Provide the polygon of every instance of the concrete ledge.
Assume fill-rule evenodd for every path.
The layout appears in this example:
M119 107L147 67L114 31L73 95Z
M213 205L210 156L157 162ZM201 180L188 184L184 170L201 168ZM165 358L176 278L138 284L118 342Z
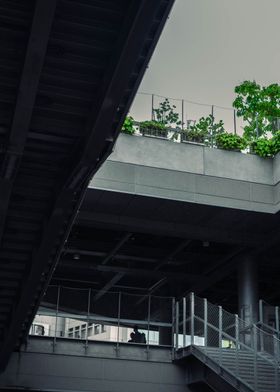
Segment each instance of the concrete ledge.
M174 143L159 139L131 136L122 134L117 141L114 152L98 172L90 183L90 187L105 190L197 203L270 213L276 213L279 209L280 198L279 194L280 170L280 154L273 159L264 159L254 155L208 148L199 145Z
M30 339L30 344L26 350L13 354L5 372L0 377L0 388L51 391L83 391L116 392L130 391L139 392L165 392L169 391L178 392L188 391L185 381L185 370L167 358L170 353L170 349L157 350L158 359L140 359L141 354L135 352L145 352L146 347L133 347L126 343L126 348L138 356L137 360L123 357L121 353L125 348L121 345L119 357L114 352L114 357L107 357L100 355L103 350L113 353L116 345L111 343L106 345L99 342L91 342L88 348L99 347L101 352L89 356L86 352L81 341L78 348L78 342L59 339L54 347L51 339L40 338ZM79 348L84 352L78 354Z

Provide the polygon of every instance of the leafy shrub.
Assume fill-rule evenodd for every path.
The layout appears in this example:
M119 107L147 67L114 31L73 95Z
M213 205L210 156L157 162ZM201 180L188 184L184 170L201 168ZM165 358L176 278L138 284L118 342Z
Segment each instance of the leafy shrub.
M246 148L247 144L246 140L242 137L238 135L233 134L224 132L217 135L216 136L216 143L217 147L222 149L229 150L238 150L240 151Z
M134 119L130 116L129 116L125 118L123 125L121 129L121 132L126 134L133 135L135 131L134 126Z
M224 124L222 120L215 124L215 118L211 115L210 115L206 117L201 117L196 124L190 126L189 130L186 131L185 136L186 140L203 143L207 145L215 145L215 140L217 135L224 132Z
M271 140L271 146L273 155L276 155L280 150L280 131L277 131L274 135Z
M176 107L175 105L171 105L168 98L166 98L163 102L159 103L159 107L157 109L153 109L154 117L155 115L156 122L163 124L163 125L168 127L177 126L181 125L181 121L179 119L179 114L175 111Z
M191 129L189 130L184 130L182 134L182 139L185 140L194 142L199 143L204 143L205 138L207 134L206 134L200 130L196 129Z
M140 131L141 131L143 135L150 135L162 137L167 137L168 133L168 128L162 123L155 121L145 121L140 123Z
M143 130L148 130L146 129L153 130L165 130L166 128L166 126L162 123L155 121L145 121L140 123L140 129Z
M255 153L261 157L272 157L274 154L273 148L273 144L272 139L268 139L264 137L255 140L251 143L251 147L254 153Z

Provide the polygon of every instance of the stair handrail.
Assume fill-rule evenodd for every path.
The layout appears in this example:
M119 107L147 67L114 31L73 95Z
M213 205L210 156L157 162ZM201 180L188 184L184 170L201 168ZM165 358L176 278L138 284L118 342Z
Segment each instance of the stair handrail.
M189 345L199 347L195 342L195 334L196 324L204 326L199 329L200 336L204 336L204 344L206 353L209 342L208 339L208 328L210 328L216 336L217 344L219 358L217 362L219 366L226 368L222 363L223 348L223 341L227 340L235 345L237 374L233 375L238 379L247 384L246 380L241 378L238 370L239 366L238 361L238 357L240 348L253 354L254 376L254 383L253 387L256 392L258 389L257 383L258 377L258 358L271 366L274 371L275 379L276 391L278 391L280 386L279 373L279 356L280 342L274 335L267 333L261 329L255 324L251 324L247 323L236 315L230 313L226 311L220 306L212 304L208 301L194 295L194 293L190 293L189 300L189 317L186 317L186 307L187 298L183 298L183 325L178 319L176 323L178 333L181 324L183 328L183 346L186 347L185 342L186 325L189 323L191 344ZM264 349L267 344L271 343L271 338L273 343L273 348L276 352L275 355ZM209 308L214 312L211 316L213 322L209 322L209 317L208 312ZM203 318L196 314L197 302L200 306L197 312L203 314ZM226 333L230 328L234 328L234 334ZM230 319L229 325L224 326L224 319L226 323ZM243 340L239 339L243 333ZM259 344L262 351L257 348ZM200 333L203 328L203 334ZM230 322L234 319L234 323ZM175 340L178 342L178 338Z
M259 303L259 320L257 324L258 324L267 328L273 331L273 333L277 334L278 338L280 337L280 313L279 306L275 306L270 304L264 300L260 298ZM274 328L266 323L264 321L264 310L265 304L266 306L274 308L275 317L275 321L276 327Z

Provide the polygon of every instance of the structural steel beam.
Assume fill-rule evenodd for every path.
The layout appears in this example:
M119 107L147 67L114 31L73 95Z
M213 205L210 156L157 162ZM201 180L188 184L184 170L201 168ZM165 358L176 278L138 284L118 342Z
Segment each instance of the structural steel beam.
M208 278L198 274L175 272L165 271L156 271L144 269L113 266L102 265L94 263L88 262L84 262L78 261L75 265L73 260L69 261L64 260L60 262L60 267L65 268L73 268L77 271L80 269L90 271L94 271L114 273L123 273L126 275L134 276L151 278L160 279L167 277L171 279L180 280L191 281L200 280L200 282L208 281Z
M0 200L1 204L0 215L0 244L3 233L8 207L13 185L20 163L24 149L27 136L29 129L40 77L44 61L56 6L56 0L37 0L30 34L24 63L21 78L18 89L18 93L10 132L1 172L0 193Z
M188 223L182 223L159 221L150 221L147 219L143 219L136 217L132 217L116 214L108 214L81 210L78 215L77 224L81 224L97 228L109 228L112 230L118 230L139 233L148 233L162 235L167 235L173 237L177 237L194 240L209 241L231 244L237 244L247 246L258 246L260 243L269 239L269 237L265 238L261 235L253 234L244 238L244 233L230 229L228 230Z

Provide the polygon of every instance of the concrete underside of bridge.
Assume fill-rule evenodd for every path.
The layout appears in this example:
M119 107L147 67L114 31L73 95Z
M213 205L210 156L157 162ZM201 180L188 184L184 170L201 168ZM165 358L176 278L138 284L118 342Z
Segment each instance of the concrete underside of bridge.
M178 297L192 291L236 313L259 297L275 303L280 300L277 275L280 271L278 242L280 238L278 204L279 158L266 160L253 156L190 145L179 144L157 139L121 135L110 158L99 171L91 183L56 270L52 278L52 284L73 287L89 287L100 292L96 305L106 313L106 303L111 300L107 293L118 291L137 294L144 297L148 295L168 295ZM253 275L257 281L253 284L248 280L252 270L244 269L245 260L250 260L258 274ZM55 299L46 296L44 301L55 304ZM250 284L251 291L243 289Z
M111 343L91 342L86 350L81 342L58 339L54 347L51 339L43 338L31 338L26 350L19 353L14 353L7 369L0 379L0 389L9 388L48 391L53 390L115 392L131 391L138 392L179 392L188 391L185 378L185 369L173 363L170 350L158 347L150 348L149 357L146 348L133 345L121 345L117 350L116 345Z

